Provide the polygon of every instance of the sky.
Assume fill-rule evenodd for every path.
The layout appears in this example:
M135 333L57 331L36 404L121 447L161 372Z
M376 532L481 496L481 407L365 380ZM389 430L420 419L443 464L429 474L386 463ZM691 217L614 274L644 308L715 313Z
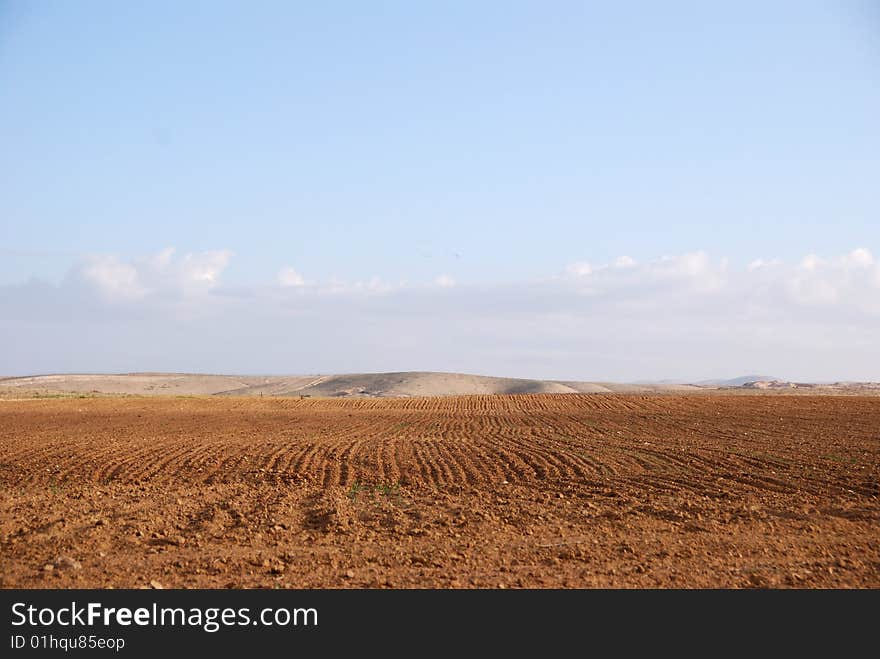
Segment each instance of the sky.
M163 2L139 3L0 0L0 346L0 374L163 370L226 373L310 373L423 370L591 380L707 379L757 372L802 380L880 380L880 8L868 0L715 3L469 2Z

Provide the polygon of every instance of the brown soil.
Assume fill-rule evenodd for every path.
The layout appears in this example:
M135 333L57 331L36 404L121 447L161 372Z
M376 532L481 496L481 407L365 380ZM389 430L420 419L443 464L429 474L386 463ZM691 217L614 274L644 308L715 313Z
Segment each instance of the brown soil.
M272 587L880 587L880 398L707 395L627 396L570 394L393 399L98 398L0 401L0 579L5 587Z

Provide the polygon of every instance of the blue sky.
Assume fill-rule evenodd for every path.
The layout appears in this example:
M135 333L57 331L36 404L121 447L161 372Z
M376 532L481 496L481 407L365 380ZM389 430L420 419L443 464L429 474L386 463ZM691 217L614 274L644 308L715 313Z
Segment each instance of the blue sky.
M261 294L280 283L316 291L365 290L393 295L419 287L483 291L479 308L492 307L498 290L585 273L624 256L639 265L701 253L740 284L756 259L784 264L775 284L790 292L804 258L814 254L836 272L854 263L871 270L880 244L880 11L870 2L611 3L563 2L204 3L22 2L0 2L0 283L12 297L33 278L55 288L86 280L140 301L185 288L194 263L209 264L212 298ZM714 376L741 363L690 365L677 374L661 364L642 370L610 362L595 374L587 357L529 364L517 359L533 349L514 341L504 361L474 359L462 370L550 376L574 363L565 376L643 377ZM18 357L1 370L150 368L156 358L122 350L115 362L96 352L73 361L65 352L30 361ZM244 358L216 364L214 370L324 371L319 359L304 368L297 355L275 362L269 353L252 369ZM382 359L381 350L368 367L462 367L452 353ZM33 334L35 319L8 305L2 330L13 340ZM845 304L854 278L837 273L824 303ZM173 340L162 368L199 368ZM338 302L334 318L354 317L360 303ZM855 328L866 333L879 329L871 311ZM153 322L179 323L178 315L153 309ZM774 350L755 342L754 366ZM547 334L538 351L558 352L558 342ZM176 266L155 264L173 246ZM864 375L856 361L838 371ZM878 293L865 282L866 305ZM803 363L794 353L783 369ZM804 375L832 376L819 367Z

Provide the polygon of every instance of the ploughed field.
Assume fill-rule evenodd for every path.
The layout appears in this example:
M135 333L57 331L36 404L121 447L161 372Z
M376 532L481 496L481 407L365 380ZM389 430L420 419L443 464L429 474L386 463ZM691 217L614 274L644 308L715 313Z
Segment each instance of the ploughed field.
M240 398L78 398L0 401L0 579L3 587L482 587L880 587L880 398L741 395L605 395L549 394L392 399Z

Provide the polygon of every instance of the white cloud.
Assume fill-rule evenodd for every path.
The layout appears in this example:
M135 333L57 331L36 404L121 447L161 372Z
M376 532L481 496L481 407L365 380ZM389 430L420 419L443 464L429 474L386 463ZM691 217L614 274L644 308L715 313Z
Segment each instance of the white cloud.
M582 261L569 264L565 270L566 274L575 277L586 277L609 270L631 270L636 269L656 279L670 277L694 277L702 275L712 268L709 256L703 251L673 256L665 256L640 266L634 259L627 256L619 256L610 264L593 265L588 262ZM724 266L726 261L722 260L721 270Z
M175 275L176 279L185 284L191 283L212 285L217 283L220 275L227 266L233 254L228 250L220 250L218 251L210 251L198 254L186 254L183 259Z
M752 261L748 264L747 269L750 273L751 272L764 268L770 268L776 266L781 265L781 261L777 259L765 260L760 258Z
M166 247L154 256L149 259L148 260L156 271L164 271L171 265L174 253L176 251L174 247Z
M588 262L578 262L570 264L566 268L567 274L577 277L589 277L593 272L593 268Z
M300 273L290 266L286 266L280 269L277 275L278 284L283 287L302 287L306 284L305 280Z
M443 288L451 288L456 285L456 281L450 276L446 274L442 274L435 278L434 283L437 286Z
M865 248L859 248L841 257L832 259L824 259L814 255L805 256L798 266L783 273L783 285L790 297L790 301L800 305L829 308L836 307L838 312L852 311L871 314L880 313L880 265L875 262L870 251Z
M699 251L675 256L665 256L648 264L648 271L657 275L679 277L696 277L706 274L711 268L709 256L705 252Z
M816 269L824 264L824 261L814 254L811 254L806 256L802 259L800 264L800 268L804 270L811 271Z
M93 285L103 294L109 297L116 297L129 299L141 297L147 292L142 284L136 267L131 264L122 262L117 257L106 256L91 258L81 265L80 274L83 280Z
M375 293L387 293L394 290L394 286L384 281L379 276L374 276L366 281L357 281L350 287L344 287L343 292L346 290L358 292Z
M542 280L490 285L471 285L438 277L431 285L390 284L377 277L352 283L333 281L302 283L296 270L281 269L277 282L236 294L219 281L232 253L225 251L178 255L170 248L140 260L98 256L83 262L60 287L36 282L0 287L0 340L20 347L5 365L7 372L156 369L255 372L338 372L429 369L577 379L699 378L762 371L795 379L880 379L880 352L875 349L880 330L880 264L864 246L843 255L814 255L796 262L758 260L739 268L699 251L635 263L618 259L605 264L574 263L560 275ZM335 337L333 351L314 350L328 335ZM70 352L71 341L90 348Z
M276 276L276 293L279 289L298 292L298 300L304 295L315 298L346 296L367 296L385 294L410 288L405 280L394 283L389 282L378 276L373 276L368 279L352 281L339 278L335 276L323 281L306 280L300 273L291 267L285 266L279 270ZM264 292L268 294L268 287Z
M174 259L175 249L170 246L151 256L125 261L115 256L93 256L73 269L72 278L98 290L107 298L123 301L138 299L154 294L192 295L209 290L219 282L220 275L227 266L233 254L229 249L185 254L182 258Z
M845 265L859 267L869 267L874 264L874 260L870 250L863 248L857 248L844 257L843 258L843 262Z
M596 295L613 294L623 303L632 299L641 299L648 295L653 295L661 288L682 294L703 293L710 292L723 286L726 278L727 260L722 259L714 263L705 252L700 251L679 255L665 256L642 264L626 256L619 257L609 264L592 265L586 262L578 262L568 265L565 270L566 279L575 282L582 294Z

